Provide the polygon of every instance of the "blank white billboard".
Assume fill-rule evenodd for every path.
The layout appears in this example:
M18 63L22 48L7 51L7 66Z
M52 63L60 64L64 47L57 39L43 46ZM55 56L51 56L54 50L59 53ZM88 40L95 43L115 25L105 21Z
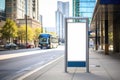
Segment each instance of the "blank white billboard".
M86 61L86 23L68 23L67 26L67 53L68 59L67 57L68 61Z

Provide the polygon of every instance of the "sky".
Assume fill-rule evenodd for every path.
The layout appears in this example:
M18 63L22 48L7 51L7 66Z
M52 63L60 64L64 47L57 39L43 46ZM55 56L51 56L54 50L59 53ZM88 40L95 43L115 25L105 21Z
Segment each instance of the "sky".
M55 27L55 12L57 9L57 1L63 1L64 2L69 1L71 5L71 1L73 0L39 0L39 11L41 16L42 14L43 22L43 27ZM69 4L69 6L70 6L70 5Z

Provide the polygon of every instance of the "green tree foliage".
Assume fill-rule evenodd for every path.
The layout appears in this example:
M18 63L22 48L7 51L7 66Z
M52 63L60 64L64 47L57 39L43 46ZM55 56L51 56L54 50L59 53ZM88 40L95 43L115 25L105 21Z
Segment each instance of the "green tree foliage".
M7 19L5 24L2 28L2 37L8 40L8 39L17 37L18 35L17 36L18 28L16 24L13 20Z
M36 28L34 28L34 34L35 32L34 37L34 39L37 40L39 35L42 31L42 28L38 27Z
M109 36L109 41L111 45L113 41L113 32L109 32L108 34Z
M18 35L21 41L25 41L26 39L26 26L25 25L21 25L19 28L18 33ZM27 26L27 40L29 41L33 41L34 36L34 32L30 26Z

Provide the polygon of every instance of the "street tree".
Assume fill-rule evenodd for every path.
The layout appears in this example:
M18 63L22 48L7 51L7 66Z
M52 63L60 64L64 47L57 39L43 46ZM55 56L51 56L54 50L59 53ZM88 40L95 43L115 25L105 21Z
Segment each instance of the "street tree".
M109 37L109 44L113 44L113 32L110 32L108 33Z
M26 38L26 25L21 25L19 28L18 33L19 39L22 41L20 42L25 42ZM27 28L27 40L29 41L33 41L34 36L34 32L32 28L28 25Z
M13 20L9 19L7 19L5 24L2 28L2 33L1 31L2 35L2 39L3 38L7 40L9 40L10 43L12 38L13 39L17 37L18 35L17 36L18 28L16 24Z
M40 27L36 27L38 28L34 28L34 34L35 32L34 37L34 39L37 40L40 33L42 33L42 28Z

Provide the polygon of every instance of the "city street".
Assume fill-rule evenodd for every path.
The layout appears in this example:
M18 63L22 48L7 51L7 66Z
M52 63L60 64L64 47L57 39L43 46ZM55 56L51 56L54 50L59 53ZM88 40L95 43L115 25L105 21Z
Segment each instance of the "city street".
M0 0L0 80L120 80L120 40L120 0Z
M17 50L13 52L15 53L10 53L14 51L12 51L9 51L9 54L7 53L8 51L2 51L0 52L2 55L0 55L0 80L12 80L17 77L29 72L30 71L31 71L48 63L51 61L52 61L57 58L62 56L64 52L63 47L60 46L60 47L53 49L43 49L43 50L36 48L26 51L28 49L21 51L23 50ZM9 55L15 54L13 55L17 57L9 57L7 56L8 58L9 59L5 58L2 60L3 52L5 55ZM19 55L21 54L22 56ZM26 54L28 55L25 55Z

